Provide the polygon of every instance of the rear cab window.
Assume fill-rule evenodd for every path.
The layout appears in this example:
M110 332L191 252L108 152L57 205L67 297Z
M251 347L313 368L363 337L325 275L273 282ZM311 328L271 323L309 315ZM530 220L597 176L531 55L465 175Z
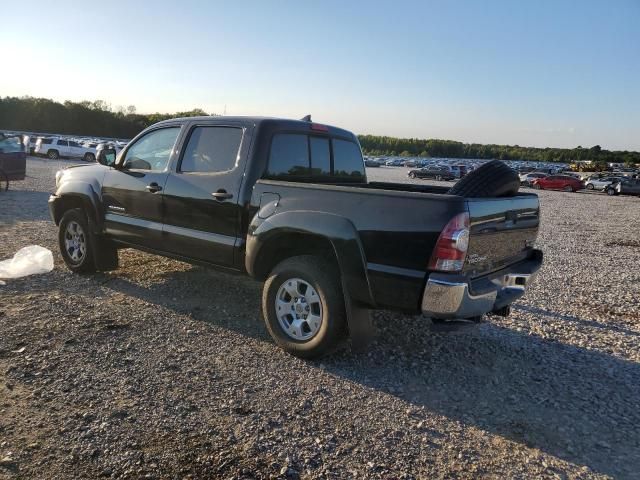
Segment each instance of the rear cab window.
M335 137L301 133L275 133L272 138L266 171L262 178L278 180L288 180L306 182L331 182L336 183L355 182L362 183L366 181L364 163L359 145L353 141Z

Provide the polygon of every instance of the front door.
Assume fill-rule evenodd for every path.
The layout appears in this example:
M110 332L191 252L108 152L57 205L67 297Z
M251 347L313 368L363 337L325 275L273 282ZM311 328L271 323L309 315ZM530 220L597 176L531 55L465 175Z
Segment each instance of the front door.
M233 266L235 246L237 242L241 211L238 198L248 143L245 127L205 124L191 126L175 171L169 174L164 193L165 213L163 231L164 244L171 252L181 256L227 267Z
M163 190L167 179L169 162L174 154L175 145L181 129L180 125L154 129L132 142L119 160L117 167L109 169L103 182L102 193L105 212L105 225L106 233L128 243L155 249L162 250L162 244Z

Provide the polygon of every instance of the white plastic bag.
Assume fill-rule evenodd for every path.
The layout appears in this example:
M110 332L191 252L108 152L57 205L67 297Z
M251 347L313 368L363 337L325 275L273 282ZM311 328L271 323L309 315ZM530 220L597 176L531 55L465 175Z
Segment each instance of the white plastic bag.
M30 275L51 272L54 267L53 256L51 251L43 247L35 245L31 245L20 249L11 259L0 261L0 279L7 279L18 278Z

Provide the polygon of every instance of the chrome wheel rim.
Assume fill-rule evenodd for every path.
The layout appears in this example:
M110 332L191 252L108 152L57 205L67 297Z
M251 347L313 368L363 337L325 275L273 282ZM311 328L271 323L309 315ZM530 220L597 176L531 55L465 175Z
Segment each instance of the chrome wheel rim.
M323 308L320 297L316 291L307 281L297 278L293 278L284 281L277 291L275 305L275 311L280 326L285 334L296 341L306 341L314 337L318 332L322 324Z
M86 236L80 224L74 221L70 221L67 225L64 236L65 250L69 258L75 263L80 263L84 258L86 254Z

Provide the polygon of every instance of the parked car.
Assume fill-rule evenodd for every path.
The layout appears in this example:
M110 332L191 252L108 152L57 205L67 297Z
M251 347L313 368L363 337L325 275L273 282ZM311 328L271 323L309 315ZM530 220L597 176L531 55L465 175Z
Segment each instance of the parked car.
M38 137L35 135L30 135L29 138L28 149L27 154L29 155L33 155L35 150L36 142Z
M445 180L450 181L456 179L455 175L448 170L443 168L435 167L426 167L424 168L409 170L408 175L411 178L431 178L437 180Z
M380 163L377 161L373 159L365 159L365 166L367 167L371 167L375 168L376 167L380 167Z
M526 173L519 175L521 185L526 186L531 186L532 181L539 178L543 178L548 176L548 174L540 172L533 172L529 173Z
M56 174L56 192L49 199L50 214L59 230L59 245L63 260L73 273L117 269L119 248L131 247L247 275L264 282L261 307L267 328L275 342L291 354L311 358L331 351L347 332L357 339L370 326L369 309L403 310L442 320L466 318L474 321L487 312L508 315L508 306L522 295L542 264L542 252L533 248L539 225L539 203L536 194L516 194L499 198L464 198L464 193L444 195L440 187L368 182L358 139L353 133L339 128L302 121L246 117L197 117L168 120L149 127L132 140L117 157L114 149L105 149L98 157L99 164L72 166ZM478 221L493 228L474 228ZM518 222L507 220L518 211Z
M468 167L467 166L463 164L458 164L460 165L453 165L448 167L455 177L456 178L461 178L465 176L469 171Z
M597 178L591 177L586 181L585 186L586 189L591 190L597 189L598 190L603 190L610 185L619 181L620 177L607 176L609 177L605 177Z
M8 189L10 180L24 180L26 173L26 149L20 136L12 135L6 136L0 133L0 191Z
M415 159L409 159L411 160L406 160L403 162L403 166L408 167L416 167L417 165L417 163Z
M629 195L640 196L640 179L636 179L624 177L617 182L609 185L605 188L605 192L610 196L617 195Z
M77 158L81 158L89 162L95 161L96 156L96 152L89 148L82 146L76 141L58 137L49 138L43 137L39 137L36 142L34 153L38 155L46 156L50 159L57 159L61 157Z
M583 189L584 185L582 181L572 176L566 175L552 175L550 176L534 179L531 183L533 187L537 189L562 190L572 192Z

